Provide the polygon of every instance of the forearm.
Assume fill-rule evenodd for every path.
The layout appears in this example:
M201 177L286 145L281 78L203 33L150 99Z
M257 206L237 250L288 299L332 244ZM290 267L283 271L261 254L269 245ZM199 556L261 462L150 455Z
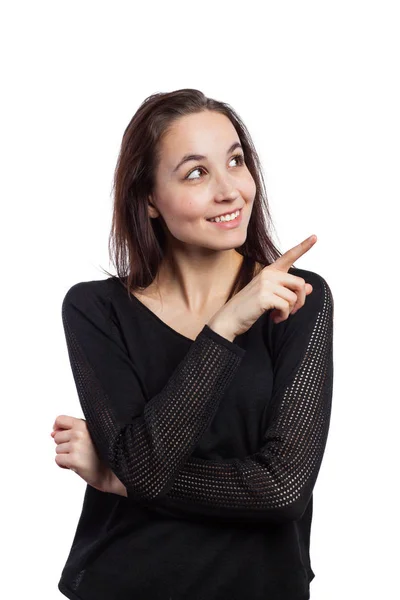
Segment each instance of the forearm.
M192 518L213 518L240 521L280 523L299 519L303 514L310 500L322 461L329 429L333 384L333 300L325 283L312 303L307 306L306 320L300 312L293 317L277 347L277 359L274 366L274 384L270 400L270 417L258 451L246 457L212 460L191 456L182 464L171 486L150 501L149 505L168 514ZM135 496L128 486L127 497L134 500Z
M184 357L176 366L163 388L150 398L144 396L142 386L135 372L135 366L122 348L124 341L118 337L118 331L109 318L110 306L104 306L102 300L94 298L90 301L75 296L73 291L73 297L63 302L63 318L69 355L81 405L91 437L100 459L106 463L135 498L151 500L161 494L172 485L180 465L189 457L214 417L223 396L241 363L246 351L208 326L204 327ZM105 358L109 350L116 353L109 360ZM85 316L85 310L90 308L92 312ZM74 286L74 290L82 289Z

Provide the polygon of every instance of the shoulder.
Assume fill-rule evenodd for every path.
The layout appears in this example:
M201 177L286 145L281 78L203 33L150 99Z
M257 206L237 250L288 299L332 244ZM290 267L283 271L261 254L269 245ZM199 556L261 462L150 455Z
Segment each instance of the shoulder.
M332 291L326 279L319 273L309 270L293 267L288 270L288 273L304 279L304 281L312 286L313 290L306 298L306 305L308 301L314 308L319 310L325 305L331 305L333 311L333 296Z
M303 269L296 267L292 267L288 270L288 274L289 273L302 278L308 283L309 283L317 288L323 289L325 285L329 287L327 282L325 278L321 274L314 271Z
M306 296L304 305L294 314L289 314L288 318L281 322L276 324L269 318L269 310L266 317L264 332L264 339L270 353L275 373L280 372L284 380L293 374L297 365L308 350L311 341L314 349L322 349L332 344L333 334L333 298L331 290L325 278L317 272L291 267L288 273L302 278L313 287L312 292Z
M313 271L291 267L288 272L303 279L313 287L312 292L306 296L304 305L294 314L290 314L286 320L274 326L276 331L277 339L287 339L293 337L306 337L314 331L322 332L323 331L327 332L331 330L333 326L333 317L334 307L332 291L326 279L319 273Z
M296 344L300 341L304 342L313 331L324 332L326 333L331 331L333 327L333 311L334 307L332 291L327 281L321 274L309 270L293 267L288 270L288 273L304 279L306 283L310 283L313 289L311 293L306 296L304 305L294 314L289 314L288 318L280 323L276 324L269 318L269 311L267 311L265 323L265 338L273 355L277 356L281 349L292 343Z
M108 278L103 280L94 280L77 282L70 287L65 294L62 301L62 309L67 310L71 305L81 310L92 307L96 305L105 307L109 305L110 297L112 290L110 283L112 278Z

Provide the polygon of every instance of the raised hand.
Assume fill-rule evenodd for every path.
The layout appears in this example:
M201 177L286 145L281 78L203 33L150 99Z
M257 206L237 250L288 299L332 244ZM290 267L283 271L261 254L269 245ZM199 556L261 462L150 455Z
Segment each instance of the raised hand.
M316 236L312 235L286 252L273 263L264 268L253 278L251 282L226 303L212 318L208 323L211 328L232 340L235 337L247 331L260 316L272 308L271 317L276 323L286 320L290 314L300 309L305 303L306 296L312 292L313 288L302 278L288 273L294 262L309 250L317 240Z

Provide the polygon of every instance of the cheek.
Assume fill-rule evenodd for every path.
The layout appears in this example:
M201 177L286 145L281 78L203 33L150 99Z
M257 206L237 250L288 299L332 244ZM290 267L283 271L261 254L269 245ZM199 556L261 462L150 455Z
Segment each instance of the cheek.
M179 233L183 233L185 231L189 233L192 227L198 226L199 220L204 219L204 210L202 213L202 208L203 204L198 200L195 201L192 197L182 196L178 199L174 198L174 204L167 207L169 208L164 211L164 218L167 226L172 234L179 238Z
M186 194L179 194L172 189L164 193L162 200L160 200L158 206L164 219L167 224L176 225L180 225L188 222L192 218L196 211L196 202Z
M177 222L189 225L204 217L209 201L209 196L199 191L198 195L193 193L182 195L174 206L174 210L173 215Z

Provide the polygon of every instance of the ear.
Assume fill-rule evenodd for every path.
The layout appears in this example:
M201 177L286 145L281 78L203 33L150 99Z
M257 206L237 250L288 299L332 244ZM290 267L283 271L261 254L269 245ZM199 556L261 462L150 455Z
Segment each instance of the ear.
M148 211L150 218L156 218L160 216L160 214L156 207L154 205L152 201L152 197L151 194L148 198Z

